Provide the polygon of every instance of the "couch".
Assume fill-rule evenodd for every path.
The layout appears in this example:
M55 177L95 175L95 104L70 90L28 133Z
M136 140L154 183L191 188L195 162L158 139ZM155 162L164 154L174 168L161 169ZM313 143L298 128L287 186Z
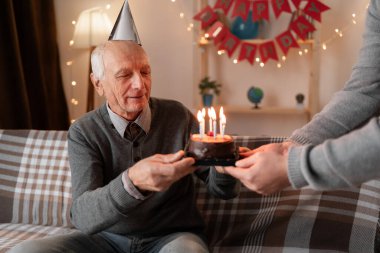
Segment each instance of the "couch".
M295 190L290 188L270 196L261 196L243 187L239 197L227 201L215 199L207 194L202 182L196 181L197 193L197 202L207 224L206 231L210 241L212 252L327 252L374 252L378 225L380 205L380 180L374 180L361 185L354 189L343 189L332 191L316 191L309 189ZM68 133L63 131L18 130L0 130L0 252L6 252L10 247L24 240L74 232L75 229L70 222L69 214L71 199L71 187L66 138ZM272 142L282 142L283 138L237 136L236 140L239 145L252 148Z

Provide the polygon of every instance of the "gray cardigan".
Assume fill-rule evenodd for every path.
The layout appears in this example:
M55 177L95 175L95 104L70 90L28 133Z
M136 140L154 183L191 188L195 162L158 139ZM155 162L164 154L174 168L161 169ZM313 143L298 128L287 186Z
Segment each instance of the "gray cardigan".
M380 126L379 119L375 115L379 113L380 105L380 0L371 0L366 21L366 30L364 35L363 45L361 49L358 62L353 69L351 77L342 90L336 93L332 99L323 109L320 113L315 115L310 123L295 131L290 138L295 143L307 144L303 146L290 148L288 161L289 179L293 187L299 188L307 185L316 189L328 189L342 187L350 187L380 176Z
M122 184L121 173L133 165L136 157L143 158L159 153L164 154L173 153L185 147L191 133L197 129L197 123L193 115L181 104L174 101L151 98L149 102L152 114L152 120L150 129L147 135L141 135L133 142L120 136L112 124L105 104L97 110L88 113L70 127L68 135L68 144L69 160L72 173L72 184L73 204L71 210L72 222L77 228L86 233L95 233L103 231L130 236L157 236L178 231L201 232L203 228L203 222L195 204L194 185L192 175L188 175L176 182L166 191L153 193L144 200L138 200L127 193ZM236 180L229 176L216 173L214 169L197 170L197 175L206 181L210 193L218 197L226 199L235 197L237 188Z

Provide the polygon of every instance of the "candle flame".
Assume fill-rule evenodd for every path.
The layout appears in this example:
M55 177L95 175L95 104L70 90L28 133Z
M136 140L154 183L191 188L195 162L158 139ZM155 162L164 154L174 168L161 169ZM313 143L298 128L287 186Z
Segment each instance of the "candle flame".
M221 124L226 124L226 117L224 114L220 116L220 120Z
M216 120L216 113L214 108L212 106L211 109L209 112L209 118L210 116L212 120Z
M202 122L204 119L201 111L198 111L197 116L199 122Z
M223 114L224 116L224 111L223 107L220 107L219 114L219 116L221 119Z

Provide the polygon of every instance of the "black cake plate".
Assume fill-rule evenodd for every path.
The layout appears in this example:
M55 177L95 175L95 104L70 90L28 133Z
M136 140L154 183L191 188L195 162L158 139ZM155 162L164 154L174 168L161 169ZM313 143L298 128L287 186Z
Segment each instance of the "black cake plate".
M195 159L195 160L194 166L234 166L236 161L239 160L239 157L238 146L235 152L233 158L228 158L224 159L216 158L199 159ZM188 151L186 147L185 150L185 157L194 157L194 155L189 152Z

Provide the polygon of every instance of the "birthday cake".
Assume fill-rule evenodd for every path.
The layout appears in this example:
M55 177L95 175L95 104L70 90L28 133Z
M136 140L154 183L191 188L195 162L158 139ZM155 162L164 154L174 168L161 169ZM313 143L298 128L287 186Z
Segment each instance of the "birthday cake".
M233 165L238 157L237 147L232 137L228 135L217 135L216 138L213 136L205 135L201 137L199 134L193 134L191 137L186 150L186 155L189 157L193 157L196 161L196 165L213 165L228 166Z

